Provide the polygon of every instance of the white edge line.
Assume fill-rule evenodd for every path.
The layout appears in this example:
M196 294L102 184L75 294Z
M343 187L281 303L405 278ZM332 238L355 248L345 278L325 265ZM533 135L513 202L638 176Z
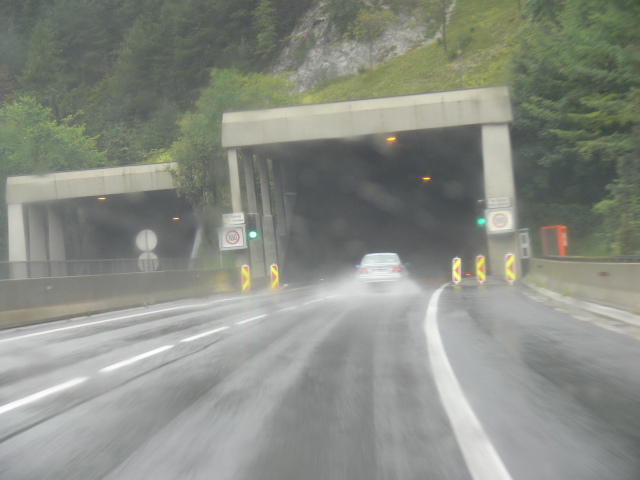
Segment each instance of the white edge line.
M444 408L451 424L469 471L474 480L513 480L467 400L448 359L439 331L437 318L439 297L448 283L439 287L430 299L425 317L424 329L428 348L428 355L433 376Z
M109 372L131 364L154 355L161 353L169 349L173 348L173 345L167 345L142 354L141 354L131 358L111 365L101 369L100 372Z
M190 342L216 333L225 330L229 328L228 326L223 326L210 331L205 332L194 336L183 339L179 342L185 343L183 342Z
M89 377L80 377L44 390L15 401L11 402L0 407L0 415L14 409L25 405L41 399L56 393L73 387L87 380Z
M206 308L208 306L216 303L220 303L239 299L242 297L232 297L234 298L222 299L195 305L187 305L138 313L124 316L75 325L39 332L13 337L0 340L0 343L3 343L26 338L74 329L122 320L148 315L177 310Z
M263 318L268 316L268 314L263 314L244 320L235 323L236 325L240 325L244 324Z

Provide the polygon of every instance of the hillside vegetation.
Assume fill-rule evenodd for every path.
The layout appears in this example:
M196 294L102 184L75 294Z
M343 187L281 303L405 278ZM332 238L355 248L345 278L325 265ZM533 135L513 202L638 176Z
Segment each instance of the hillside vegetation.
M285 78L265 75L313 0L52 0L4 0L0 5L0 193L4 199L5 175L168 160L177 160L176 185L207 224L215 211L228 209L226 160L219 141L222 111L305 103L313 103L505 84L510 85L516 117L512 134L523 227L563 223L569 226L573 253L640 253L640 141L637 130L640 111L640 5L634 0L456 0L443 39L376 66L368 65L358 74L330 80L300 95ZM323 9L336 36L369 43L398 15L411 15L430 32L438 31L453 0L326 0ZM6 223L4 206L0 211L0 256L5 256Z

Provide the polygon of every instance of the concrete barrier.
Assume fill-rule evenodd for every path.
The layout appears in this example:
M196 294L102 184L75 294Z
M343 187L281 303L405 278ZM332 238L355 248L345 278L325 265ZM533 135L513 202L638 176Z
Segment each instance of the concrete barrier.
M530 280L546 288L575 298L625 310L640 314L640 263L605 263L561 261L531 259L529 276Z
M27 325L67 317L87 314L114 309L147 305L187 298L206 297L214 294L240 291L239 269L231 270L209 270L156 272L14 280L0 280L0 328L6 328Z

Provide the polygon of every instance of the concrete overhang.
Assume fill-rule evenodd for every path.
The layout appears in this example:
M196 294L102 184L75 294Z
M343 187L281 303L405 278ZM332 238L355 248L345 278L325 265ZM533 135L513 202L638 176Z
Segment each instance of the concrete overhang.
M224 113L222 125L222 147L238 147L290 142L345 138L384 133L481 124L510 123L513 119L508 87L481 88L331 103L277 108L260 110Z
M174 189L172 177L168 169L176 167L177 163L159 163L139 165L53 173L42 175L36 175L14 176L7 179L6 192L6 204L17 204L43 202L75 198L132 193L159 190L169 190Z

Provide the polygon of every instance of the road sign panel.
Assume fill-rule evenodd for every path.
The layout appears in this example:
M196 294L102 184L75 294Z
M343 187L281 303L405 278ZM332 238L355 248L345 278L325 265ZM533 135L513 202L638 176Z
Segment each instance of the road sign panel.
M243 212L238 212L240 213L224 214L222 215L223 225L228 226L241 225L245 224L245 216Z
M272 264L271 267L271 289L274 290L279 288L279 278L278 267L276 264Z
M250 290L250 271L249 266L245 264L245 265L242 266L241 271L241 278L242 292L247 294Z
M512 286L515 281L516 277L515 270L515 255L511 253L505 254L505 269L506 279Z
M515 229L514 217L512 208L504 208L502 209L489 209L485 211L485 217L487 221L487 232L491 234L513 232Z
M228 250L245 249L247 248L247 244L245 236L245 225L237 225L235 226L231 226L223 227L218 229L219 244L220 250Z
M481 284L485 283L486 277L486 268L485 257L482 255L478 255L476 258L476 275L477 281Z
M455 257L452 262L452 280L457 286L461 281L461 260L459 257Z
M493 209L510 207L511 205L510 198L508 197L490 197L492 198L487 198L487 208L489 209Z

